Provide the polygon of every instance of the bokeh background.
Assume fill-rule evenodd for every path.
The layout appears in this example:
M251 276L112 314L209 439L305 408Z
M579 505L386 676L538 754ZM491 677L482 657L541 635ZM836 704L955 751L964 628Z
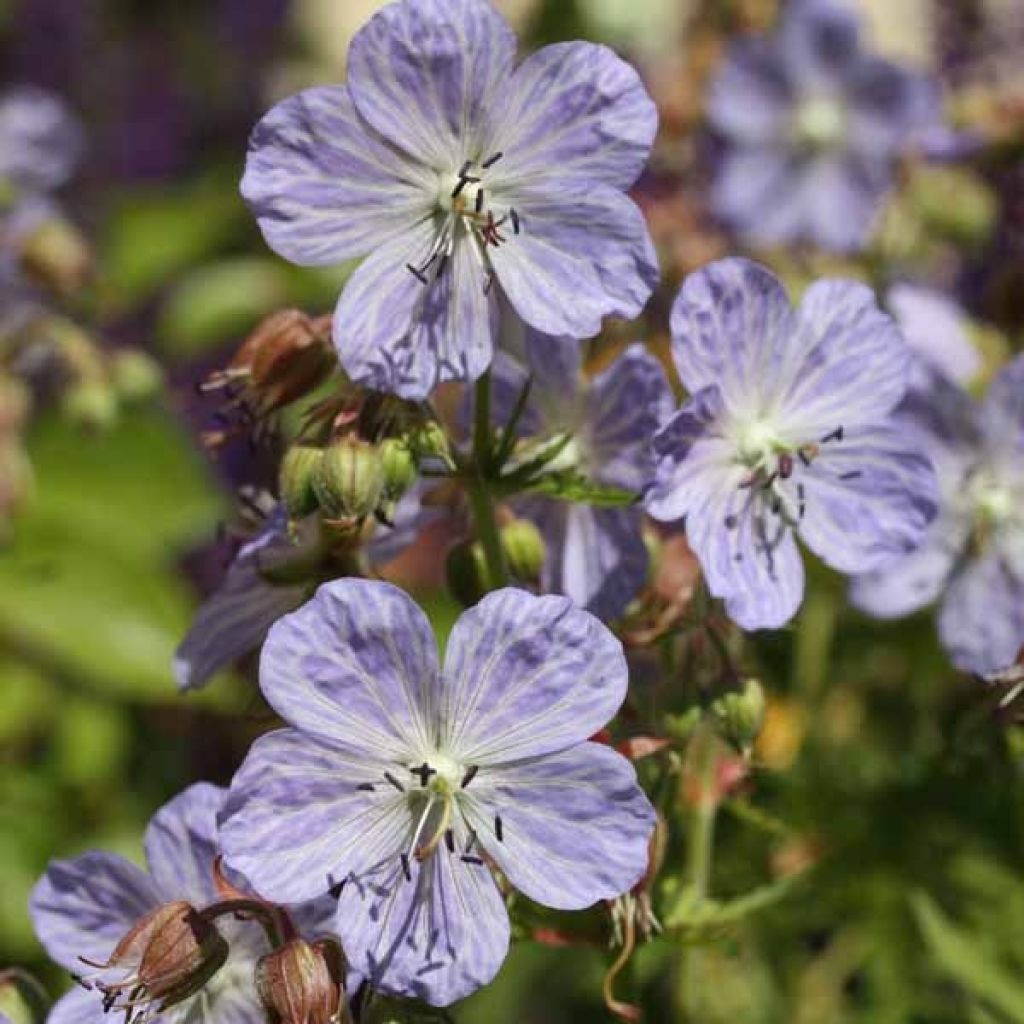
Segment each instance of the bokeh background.
M94 246L98 277L74 312L104 347L138 346L160 361L166 384L159 398L132 404L90 430L55 408L38 410L25 437L35 482L0 553L0 963L28 966L56 992L68 983L43 957L28 920L25 897L49 858L101 846L137 856L143 826L157 806L195 779L225 782L266 720L244 669L197 696L177 696L169 664L199 598L217 583L230 551L215 540L238 487L272 480L273 451L231 444L212 459L199 442L215 410L193 390L264 314L286 305L329 311L344 273L298 271L267 251L237 191L249 130L271 101L308 84L342 79L348 38L379 3L353 0L0 0L0 83L37 83L65 97L87 127L82 169L62 196L68 212ZM674 988L697 978L703 1022L987 1024L1024 1021L1024 735L998 694L953 673L937 649L928 616L883 628L847 610L839 580L815 571L804 610L793 629L757 639L755 653L771 702L753 776L722 805L715 866L716 887L726 896L814 864L786 897L695 948L683 979L678 946L656 939L631 964L633 992L653 1021L670 1020ZM740 249L711 220L703 204L706 148L700 129L701 86L729 37L773 23L772 0L503 0L529 44L581 36L607 41L637 62L663 108L663 130L650 175L639 186L672 284L705 260ZM993 364L1017 347L1024 318L1024 118L985 127L1006 134L1006 150L957 171L955 180L911 179L886 214L881 251L936 268L979 323L979 345ZM864 5L877 50L935 71L966 118L996 118L984 103L991 94L1024 97L1024 4L1019 0L872 0ZM518 944L497 982L456 1011L460 1022L534 1024L605 1019L599 989L609 953L553 932ZM396 570L422 591L442 631L455 609L433 588L429 554ZM780 253L775 265L785 273L844 269L805 254L797 272Z

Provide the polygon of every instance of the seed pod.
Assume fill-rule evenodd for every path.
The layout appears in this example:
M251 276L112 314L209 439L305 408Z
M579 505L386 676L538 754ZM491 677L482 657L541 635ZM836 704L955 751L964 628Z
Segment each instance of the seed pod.
M536 525L526 520L518 519L510 523L501 530L501 542L510 572L518 579L525 582L534 582L539 579L546 555L545 543Z
M321 940L311 944L299 937L260 959L255 972L257 990L268 1016L269 1024L333 1024L341 1020L345 1005L344 979L345 975L344 959L339 946L331 940Z
M765 715L765 698L762 686L756 679L747 679L740 690L725 693L712 702L710 709L712 719L719 734L740 753L745 756L750 750L761 731Z
M44 1024L49 1008L49 999L44 988L33 976L17 968L0 970L0 1020L8 1024Z
M318 503L329 518L346 522L358 522L372 514L382 496L383 476L379 450L373 445L355 438L343 438L324 450L312 478L312 484Z
M294 520L303 518L316 510L318 502L313 483L313 478L320 464L323 452L317 446L295 445L287 450L282 461L279 473L279 488L280 496L290 519Z

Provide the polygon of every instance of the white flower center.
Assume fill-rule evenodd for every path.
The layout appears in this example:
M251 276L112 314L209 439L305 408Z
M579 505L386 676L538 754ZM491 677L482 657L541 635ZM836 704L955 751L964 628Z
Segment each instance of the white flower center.
M765 466L787 447L779 438L777 429L771 421L764 419L757 419L742 424L736 434L736 440L741 461L752 468Z
M798 105L793 121L793 135L798 143L812 150L824 150L834 148L843 141L846 133L847 112L843 103L835 96L819 95L807 98Z

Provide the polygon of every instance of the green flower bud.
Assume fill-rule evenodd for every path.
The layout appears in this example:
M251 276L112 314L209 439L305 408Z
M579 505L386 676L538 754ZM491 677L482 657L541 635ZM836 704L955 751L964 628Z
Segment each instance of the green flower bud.
M680 714L665 715L663 722L666 734L675 740L684 742L690 739L701 722L702 712L700 706L695 706Z
M0 1020L8 1021L12 1024L44 1024L49 1008L49 999L45 990L37 980L26 972L15 968L0 971Z
M480 601L487 592L488 573L484 551L479 541L465 541L452 548L448 555L446 563L446 575L449 588L454 597L465 607L470 607Z
M291 520L304 518L318 508L318 498L312 482L322 459L323 451L318 447L303 445L294 445L285 452L279 471L279 494Z
M397 501L415 481L417 476L417 463L408 445L402 440L395 438L387 438L379 444L383 481L383 494L390 501Z
M721 737L743 755L748 754L763 726L765 714L765 696L761 684L755 679L747 679L740 690L727 692L712 702L710 709L712 720Z
M915 212L926 228L943 237L962 244L977 244L989 236L993 228L997 214L997 203L991 190L980 178L968 171L950 167L929 166L918 168L910 183L910 201Z
M59 294L67 296L75 295L89 282L93 271L93 256L87 241L74 225L62 218L53 217L44 221L23 239L21 249L21 264L26 273Z
M110 372L114 388L119 398L127 402L141 402L149 400L157 396L163 388L163 373L159 364L146 353L137 349L125 349L114 353L110 361Z
M347 523L359 522L373 513L382 495L383 480L380 453L376 446L352 437L339 440L324 450L312 478L312 485L319 505L330 519Z
M345 1010L344 984L346 968L340 947L333 940L322 940L311 944L300 938L295 938L261 959L255 970L256 987L268 1016L269 1024L338 1024Z
M81 380L70 385L62 397L60 405L62 413L77 426L94 431L102 431L111 428L117 419L118 411L118 402L112 387L104 380Z
M388 997L375 992L361 1019L361 1024L451 1024L452 1019L443 1009L431 1007L415 1001Z
M409 437L409 445L415 455L418 459L429 458L440 458L447 463L451 461L451 451L448 437L442 425L435 420L429 420L416 428Z
M501 542L510 572L518 579L525 582L538 581L544 563L546 552L543 538L535 525L527 520L516 519L501 530Z

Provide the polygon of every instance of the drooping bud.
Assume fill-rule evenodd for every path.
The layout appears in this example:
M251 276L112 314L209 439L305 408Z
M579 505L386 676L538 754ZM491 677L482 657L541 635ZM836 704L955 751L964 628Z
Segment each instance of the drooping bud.
M11 1024L44 1024L49 1008L49 999L45 990L37 980L25 971L15 968L0 970L0 1021Z
M501 529L501 542L510 572L518 579L525 582L533 582L539 579L546 555L545 544L539 531L533 523L523 519L516 519Z
M79 292L90 280L93 270L93 256L87 241L74 225L60 217L49 217L37 225L21 242L21 263L26 274L63 296L72 296Z
M163 385L163 373L158 363L146 353L137 349L123 349L113 354L110 361L109 370L113 386L119 398L126 402L143 402L153 398L159 393Z
M295 445L287 450L282 461L279 474L279 493L290 519L294 520L302 518L316 510L318 502L313 483L314 476L320 464L323 453L321 448L304 445Z
M454 546L449 552L446 562L446 575L448 586L453 596L465 607L471 607L480 601L487 593L488 574L485 556L481 542L468 540Z
M713 701L710 708L711 716L716 729L722 737L741 754L747 755L761 731L765 716L765 695L761 685L757 679L747 679L741 689L724 693Z
M345 437L324 450L312 478L312 485L319 505L330 519L347 523L358 523L373 513L381 497L383 482L383 476L379 451L376 446L352 437Z
M212 924L187 902L175 901L159 906L139 920L120 941L105 964L86 963L99 969L98 973L80 978L84 986L97 989L105 995L104 1006L106 1010L126 1010L147 1006L159 1012L179 1003L198 992L224 964L229 954L228 944Z
M309 943L298 937L260 959L255 970L256 985L270 1024L335 1024L345 1018L345 963L340 947L330 939Z
M361 1016L361 1024L451 1024L452 1019L446 1011L414 1001L385 996L374 992L371 1000Z
M405 441L395 438L388 438L380 442L379 448L383 481L383 494L389 501L397 501L415 481L417 474L417 464L412 452Z

